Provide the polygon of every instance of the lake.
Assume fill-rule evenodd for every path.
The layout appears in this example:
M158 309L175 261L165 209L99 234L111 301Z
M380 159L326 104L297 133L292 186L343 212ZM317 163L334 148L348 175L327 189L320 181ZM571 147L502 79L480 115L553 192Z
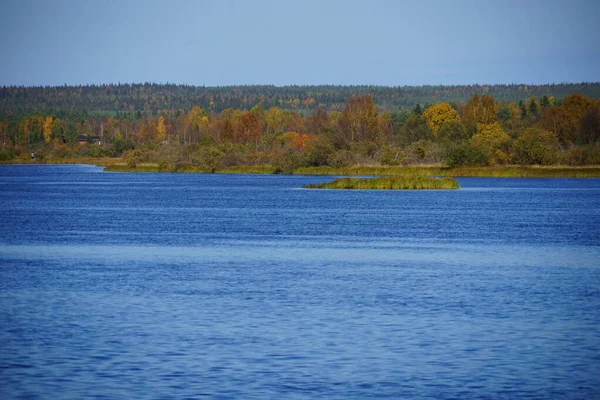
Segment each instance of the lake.
M227 399L495 398L600 398L600 179L513 179L459 178L460 191L346 191L301 189L302 185L331 179L317 176L108 173L95 166L22 166L0 166L0 399L50 399L113 398L165 399L202 398Z

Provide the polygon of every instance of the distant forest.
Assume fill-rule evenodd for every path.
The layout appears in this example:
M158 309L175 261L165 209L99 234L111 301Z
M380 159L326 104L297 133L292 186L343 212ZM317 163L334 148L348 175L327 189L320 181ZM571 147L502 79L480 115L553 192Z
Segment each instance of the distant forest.
M248 110L258 104L265 109L276 107L295 111L307 115L318 108L328 111L342 111L346 103L352 96L371 95L380 112L413 107L418 104L425 106L438 103L463 104L475 94L492 96L496 102L519 102L534 97L539 99L545 96L559 100L575 92L589 98L600 99L600 83L587 83L536 85L513 84L509 85L408 86L334 86L330 85L308 86L282 86L258 85L211 87L183 85L146 83L142 84L118 84L75 86L20 87L12 86L0 88L0 118L18 118L29 114L54 115L62 119L103 115L118 118L131 118L131 114L136 113L136 117L164 114L179 110L186 112L196 105L209 112L219 113L226 109Z
M36 162L58 162L62 159L82 157L119 157L132 168L150 163L159 165L161 170L178 171L200 166L212 171L239 166L270 166L279 172L290 173L302 167L370 165L413 165L432 164L449 166L554 165L600 165L600 83L528 85L387 87L371 86L251 86L205 87L153 84L46 87L5 87L0 89L0 162L30 162L31 152L35 152Z

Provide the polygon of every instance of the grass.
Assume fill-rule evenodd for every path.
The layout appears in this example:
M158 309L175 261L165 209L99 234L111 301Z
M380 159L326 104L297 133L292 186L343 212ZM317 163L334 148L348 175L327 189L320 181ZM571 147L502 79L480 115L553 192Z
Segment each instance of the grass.
M325 166L317 167L302 167L294 170L294 174L305 175L340 175L363 176L390 176L394 175L429 176L439 176L443 174L444 169L438 166L386 166L364 165L356 165L348 167L329 167Z
M227 167L220 169L216 170L215 173L228 174L276 174L276 168L268 165L258 165L256 166L235 166Z
M422 176L397 176L393 177L388 177L364 179L354 178L347 178L337 179L330 182L319 184L313 184L305 185L304 188L329 189L350 189L373 190L413 190L436 189L458 189L459 185L455 179L450 177L437 178Z
M268 166L244 166L228 167L221 169L214 170L210 167L206 166L180 166L162 167L158 164L154 163L143 163L136 166L129 166L125 164L111 165L106 167L104 171L117 172L166 172L189 173L208 173L231 174L275 174L275 168Z
M391 176L402 175L466 177L546 178L600 178L600 167L596 166L577 167L557 166L507 166L485 167L468 167L451 169L443 166L379 166L357 165L358 166L336 168L332 167L317 167L299 168L295 170L293 174L318 175L340 175L363 176Z
M567 167L561 166L551 167L529 166L531 167L510 166L508 167L469 167L450 169L445 170L439 175L461 177L494 177L517 178L596 178L600 177L600 167Z

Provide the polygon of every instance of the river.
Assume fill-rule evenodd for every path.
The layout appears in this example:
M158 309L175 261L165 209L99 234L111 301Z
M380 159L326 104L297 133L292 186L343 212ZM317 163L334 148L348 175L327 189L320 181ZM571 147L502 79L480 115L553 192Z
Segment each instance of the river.
M553 398L589 399L600 398L600 179L515 179L459 178L460 191L349 191L301 189L302 185L331 179L317 176L108 173L96 166L22 166L0 166L0 399L53 399L110 398L163 399L202 398L226 399L481 398Z

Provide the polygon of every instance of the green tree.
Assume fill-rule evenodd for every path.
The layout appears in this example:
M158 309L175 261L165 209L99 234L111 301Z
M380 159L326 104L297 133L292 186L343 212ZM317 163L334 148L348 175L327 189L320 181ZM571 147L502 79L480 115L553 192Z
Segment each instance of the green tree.
M434 136L432 130L421 116L415 114L410 117L400 130L395 133L394 140L399 146L409 146L411 143L423 140L433 140Z
M540 101L540 106L542 110L544 110L548 108L552 105L548 96L544 95Z
M470 139L471 135L469 131L462 122L457 120L458 121L453 121L442 126L438 133L438 138L443 141L448 141L458 143L462 141Z
M539 109L538 104L535 98L531 97L528 101L527 106L527 113L530 117L535 118L537 117L539 113Z
M444 155L444 162L451 168L471 166L483 166L487 164L487 156L484 150L468 142L465 142L461 144L454 144L446 148Z

